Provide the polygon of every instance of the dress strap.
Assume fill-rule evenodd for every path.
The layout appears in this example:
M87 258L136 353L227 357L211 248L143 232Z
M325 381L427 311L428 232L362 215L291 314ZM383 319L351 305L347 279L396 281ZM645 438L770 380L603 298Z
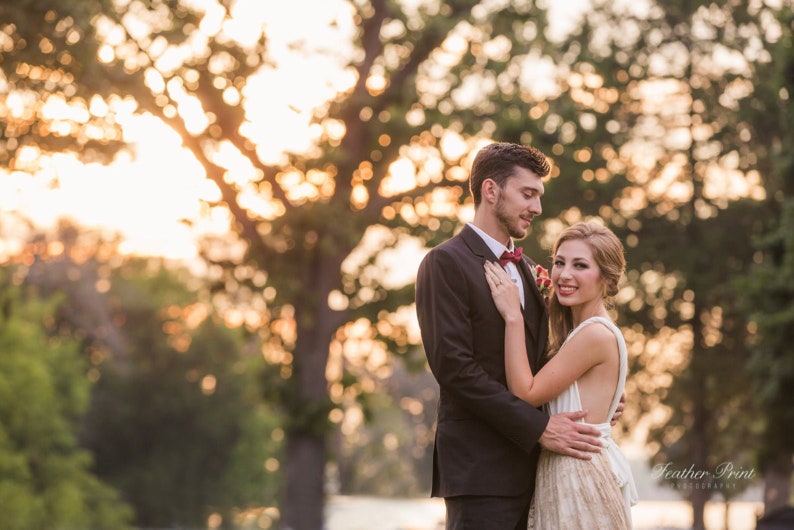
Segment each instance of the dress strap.
M569 336L569 338L586 325L597 322L603 324L612 331L616 338L618 346L619 356L619 368L618 381L609 410L607 417L611 418L616 412L620 399L624 392L628 366L627 359L627 349L624 338L620 330L614 322L610 319L605 317L595 316L587 319L578 325Z

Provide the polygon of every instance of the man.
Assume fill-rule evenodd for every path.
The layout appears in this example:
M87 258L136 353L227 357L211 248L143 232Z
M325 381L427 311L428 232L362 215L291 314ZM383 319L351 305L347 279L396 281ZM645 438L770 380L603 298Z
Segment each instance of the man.
M513 395L507 390L504 363L504 323L494 304L484 274L484 261L501 261L514 281L523 285L522 300L529 363L535 372L540 368L548 334L546 305L533 280L530 261L514 254L514 239L524 238L532 220L542 212L543 179L551 169L545 156L537 149L509 143L494 143L479 151L472 165L469 185L475 203L475 219L452 238L429 252L419 267L416 285L417 313L429 366L440 387L433 469L432 497L444 497L447 511L446 530L525 530L540 447L584 459L601 449L597 429L579 422L585 412L548 416Z

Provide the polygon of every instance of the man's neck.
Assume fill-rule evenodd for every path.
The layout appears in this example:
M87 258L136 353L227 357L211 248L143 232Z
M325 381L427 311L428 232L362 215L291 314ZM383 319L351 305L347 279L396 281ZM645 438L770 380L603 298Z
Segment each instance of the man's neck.
M491 215L483 215L483 212L477 212L471 223L497 241L503 244L508 248L512 248L512 241L508 233L507 234Z

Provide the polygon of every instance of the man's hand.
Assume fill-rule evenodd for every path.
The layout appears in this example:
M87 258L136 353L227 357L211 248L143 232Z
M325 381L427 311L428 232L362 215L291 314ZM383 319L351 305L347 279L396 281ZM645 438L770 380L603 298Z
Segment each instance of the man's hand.
M600 433L596 428L577 421L585 417L587 411L578 411L557 414L551 416L546 428L538 442L546 449L565 455L587 460L592 458L591 453L599 453L601 448Z
M626 398L625 397L625 393L623 393L620 399L614 415L613 416L610 422L611 426L615 426L622 415L625 407Z

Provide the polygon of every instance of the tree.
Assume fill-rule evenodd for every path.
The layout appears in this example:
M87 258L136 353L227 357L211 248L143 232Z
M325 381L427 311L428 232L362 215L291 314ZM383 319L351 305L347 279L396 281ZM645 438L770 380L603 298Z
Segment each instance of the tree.
M61 334L80 338L80 354L88 362L87 374L94 382L88 411L81 417L80 442L93 456L96 474L119 490L134 509L136 525L146 527L186 526L203 528L212 517L214 525L232 529L237 512L273 501L280 480L272 461L279 453L277 417L262 400L258 388L261 359L253 345L244 346L240 328L230 329L198 291L203 284L181 269L173 269L155 259L120 259L112 242L103 242L96 234L82 233L74 227L63 223L57 236L37 238L31 246L35 256L26 276L26 284L35 288L43 299L55 297L52 327Z
M414 373L395 363L392 370L379 370L374 374L357 374L358 381L371 378L379 390L351 407L335 439L332 477L336 477L342 495L371 495L403 498L412 496L421 497L427 495L427 486L431 480L435 413L438 397L438 387L430 372ZM352 413L356 409L360 414Z
M744 311L750 316L755 330L749 338L752 355L748 363L751 384L763 417L762 433L756 458L765 479L765 512L769 514L791 503L791 485L794 468L792 451L794 439L785 425L792 420L792 409L785 389L794 382L794 365L789 349L792 340L794 296L791 286L794 279L794 178L794 156L785 146L790 145L794 136L792 125L794 119L789 101L794 89L794 53L792 47L792 13L780 12L780 25L786 29L773 50L773 60L765 74L771 82L762 86L766 91L749 113L757 134L762 136L768 148L766 156L769 177L766 181L767 199L764 206L769 215L763 234L755 243L759 254L747 277L737 279L736 285Z
M783 205L777 231L768 233L759 245L759 249L765 252L766 258L762 264L758 264L747 279L738 283L744 293L743 302L757 329L757 335L752 339L753 354L749 362L752 387L756 393L759 406L763 412L763 429L758 451L757 460L765 478L765 512L770 513L791 503L792 455L794 440L789 430L784 427L785 422L793 418L790 403L784 395L783 387L794 382L794 364L788 350L791 336L794 301L791 285L793 271L791 257L794 250L794 207L788 199Z
M134 99L140 112L152 113L177 132L218 190L218 200L208 207L228 211L241 253L226 255L215 247L206 251L213 275L238 304L247 302L260 313L264 355L279 376L285 429L285 495L281 506L284 526L298 530L321 527L328 418L341 419L334 410L345 396L364 394L363 386L344 377L327 381L329 355L338 363L352 323L362 318L383 323L372 328L375 345L364 358L386 351L409 352L405 313L413 298L410 283L393 286L375 272L380 249L397 246L411 236L431 245L457 228L459 204L465 201L465 169L470 151L497 131L496 114L506 97L519 103L507 116L514 125L534 99L521 75L521 59L510 57L513 45L525 59L544 23L542 13L521 2L501 8L464 0L408 9L388 0L337 4L341 13L332 26L355 22L352 52L344 59L347 82L331 89L329 102L309 110L318 135L307 153L286 153L275 165L266 163L267 146L258 145L255 127L263 124L252 112L251 78L271 67L267 35L257 31L249 41L235 38L231 28L247 15L230 2L220 2L207 11L180 2L53 2L22 2L20 9L4 7L6 49L30 53L4 53L2 67L11 93L47 94L43 100L64 101L90 117L89 121L53 120L37 106L23 115L6 147L10 169L24 169L22 147L38 152L67 130L64 149L83 150L79 139L94 133L111 147L115 129L91 128L94 118L111 118L120 93ZM486 88L472 98L469 88L484 83ZM530 142L536 132L532 127L521 138ZM381 248L367 246L375 239Z
M646 411L665 404L669 414L651 433L651 445L657 449L656 460L709 471L726 459L741 458L747 467L753 459L746 444L758 431L758 421L730 421L740 414L754 418L752 394L743 382L746 374L734 368L744 364L747 316L737 309L737 293L731 289L731 278L745 274L753 260L752 235L762 232L768 214L757 201L764 197L763 178L769 177L764 155L768 150L767 137L749 113L767 94L765 73L780 34L790 32L790 26L776 21L776 9L736 2L721 3L686 1L653 3L640 9L599 3L586 13L582 27L559 47L571 71L589 73L592 85L614 93L614 110L605 116L609 121L590 120L602 144L592 151L606 153L603 169L582 173L582 182L618 174L628 182L600 208L599 215L609 219L626 242L630 283L621 295L628 304L622 318L632 326L625 331L635 353L633 369L641 374L629 382L629 393L641 388ZM715 489L689 487L683 491L693 504L694 528L703 528L703 507ZM564 119L578 133L575 114ZM571 217L588 215L577 206ZM775 117L766 106L766 112L766 120Z
M53 322L54 304L27 298L19 284L20 272L7 265L0 270L0 284L2 288L2 314L0 318L0 410L0 501L4 526L20 530L46 528L128 528L132 513L129 507L120 501L117 492L94 475L91 455L77 445L79 421L88 404L90 383L85 374L85 361L79 354L76 342L67 335L54 334L47 326Z

